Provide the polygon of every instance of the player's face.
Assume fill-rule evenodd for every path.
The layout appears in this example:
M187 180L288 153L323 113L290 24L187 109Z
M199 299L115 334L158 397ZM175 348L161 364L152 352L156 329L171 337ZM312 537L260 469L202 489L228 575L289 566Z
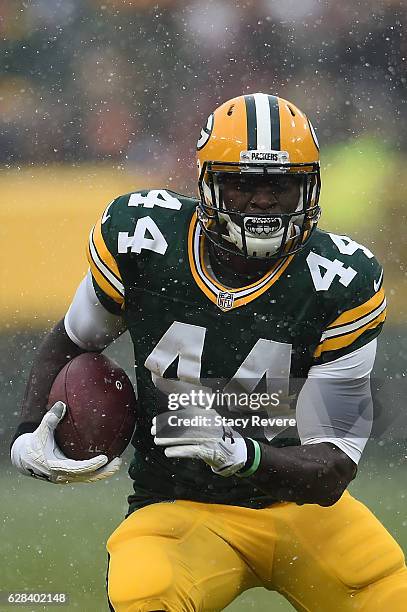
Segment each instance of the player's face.
M254 176L230 175L223 175L222 179L224 204L227 210L258 215L265 214L276 214L291 213L295 211L298 205L300 194L300 177L284 175Z

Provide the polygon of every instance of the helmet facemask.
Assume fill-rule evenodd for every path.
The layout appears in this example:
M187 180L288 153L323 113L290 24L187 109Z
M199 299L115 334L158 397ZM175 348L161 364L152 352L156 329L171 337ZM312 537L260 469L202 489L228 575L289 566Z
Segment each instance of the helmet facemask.
M199 180L200 202L198 206L198 217L203 231L210 241L223 251L255 260L280 259L296 253L304 247L316 225L320 215L318 203L320 188L319 163L290 163L280 164L260 163L243 165L238 162L227 162L205 161L201 169ZM300 180L300 194L298 204L294 212L284 213L257 214L227 210L224 201L222 178L227 175L232 176L236 174L241 177L298 176Z

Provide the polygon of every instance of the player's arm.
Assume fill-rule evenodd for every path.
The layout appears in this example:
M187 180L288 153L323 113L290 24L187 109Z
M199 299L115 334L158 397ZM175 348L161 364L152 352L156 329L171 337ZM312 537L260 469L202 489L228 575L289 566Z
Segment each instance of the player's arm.
M90 233L87 252L90 270L78 288L72 303L63 321L59 322L45 338L37 352L29 379L23 404L22 419L12 444L11 461L21 473L45 478L53 482L92 481L111 475L120 467L120 459L115 459L107 465L107 457L103 455L84 461L73 461L66 458L57 446L54 439L54 431L64 414L66 406L60 401L46 413L47 402L52 384L60 370L74 357L86 351L100 352L126 329L122 315L124 300L124 288L112 246L112 232L111 224L118 198L111 203Z
M302 504L311 503L326 506L334 504L340 497L356 474L356 464L342 451L336 445L329 443L323 443L316 445L303 445L296 447L274 448L260 443L260 463L255 475L251 477L252 483L260 489L281 501L291 501Z
M74 357L85 351L101 351L123 332L126 328L121 314L124 301L124 288L117 264L107 245L110 222L102 225L112 217L106 211L91 232L88 248L88 256L90 271L79 286L72 303L63 321L59 322L45 338L37 352L29 379L23 405L22 418L11 447L11 461L21 473L44 478L53 482L92 481L109 476L119 469L121 460L116 458L107 465L107 458L103 455L84 461L73 461L65 457L54 442L54 431L65 412L65 406L60 401L46 413L47 401L52 384L60 370Z
M60 370L72 359L82 353L84 349L73 343L66 332L63 318L53 328L45 337L36 351L33 364L29 376L21 411L21 422L17 429L16 436L28 432L32 432L37 428L45 413L49 393L53 382Z
M53 432L64 415L64 405L60 402L46 414L46 407L51 386L59 371L74 357L86 351L100 352L126 329L121 316L108 311L96 294L90 271L78 288L73 301L64 319L58 323L45 337L36 354L27 386L22 409L22 420L13 439L11 454L12 463L24 474L38 476L55 482L82 481L96 480L111 475L121 464L116 459L107 466L107 458L103 455L87 461L74 461L66 459L56 445L53 438Z
M311 368L308 378L299 396L297 406L297 425L302 445L297 447L274 448L254 441L253 445L260 444L256 464L249 455L245 472L256 469L250 480L260 488L282 500L300 503L317 503L321 505L330 505L336 502L356 474L358 463L371 430L373 412L369 377L374 362L377 341L375 339L362 347L334 361Z
M122 333L125 329L122 317L110 313L100 302L95 292L90 271L78 287L72 303L65 317L55 325L53 329L46 335L36 352L33 365L29 377L22 406L21 417L22 421L18 428L18 433L25 433L34 431L44 416L49 394L52 384L60 370L71 360L82 353L87 351L100 352Z

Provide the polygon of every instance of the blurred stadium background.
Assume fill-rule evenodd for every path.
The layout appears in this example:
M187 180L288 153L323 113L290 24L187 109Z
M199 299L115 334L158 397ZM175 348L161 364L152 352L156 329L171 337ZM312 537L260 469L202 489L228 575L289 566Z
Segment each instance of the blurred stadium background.
M18 419L21 400L33 353L45 330L64 314L77 284L86 270L85 246L88 232L101 210L116 195L144 186L165 187L194 194L195 190L194 142L209 112L223 100L245 92L266 91L289 99L305 110L314 123L322 147L322 227L350 235L373 250L385 266L385 283L389 299L389 320L381 339L375 377L387 381L387 398L396 412L406 408L405 378L407 365L406 212L407 115L406 110L407 4L394 0L355 1L289 0L132 0L0 0L0 232L2 248L0 311L1 412L0 591L20 590L67 592L71 601L64 609L97 612L107 609L103 588L105 568L104 542L124 514L130 483L125 474L109 482L86 487L56 487L17 476L8 464L8 445ZM376 435L368 446L352 491L374 511L407 551L406 474L406 442L402 426L392 427L400 435ZM278 595L253 590L227 609L233 612L246 610L291 609ZM125 337L108 350L131 374L131 351Z

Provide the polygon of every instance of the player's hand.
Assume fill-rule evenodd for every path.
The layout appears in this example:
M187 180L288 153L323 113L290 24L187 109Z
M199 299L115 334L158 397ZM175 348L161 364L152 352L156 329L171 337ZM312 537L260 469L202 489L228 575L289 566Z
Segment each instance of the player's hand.
M92 482L106 478L117 472L121 464L121 459L117 458L108 463L108 458L104 455L100 455L88 460L77 461L67 458L58 447L54 438L54 432L58 424L64 416L67 406L62 402L56 402L44 416L40 424L34 432L20 435L14 442L11 449L11 463L23 474L46 480L53 483L66 484L76 482Z
M154 441L157 446L165 447L165 455L170 458L178 458L201 459L209 465L214 473L225 477L233 475L244 466L247 458L247 447L244 438L237 432L231 428L216 424L215 417L219 417L216 411L192 407L185 409L162 413L153 419L151 432L154 437ZM199 415L208 420L198 427L181 424L186 419L190 419ZM173 427L168 425L168 416L177 417L177 425ZM179 418L183 419L180 424Z

